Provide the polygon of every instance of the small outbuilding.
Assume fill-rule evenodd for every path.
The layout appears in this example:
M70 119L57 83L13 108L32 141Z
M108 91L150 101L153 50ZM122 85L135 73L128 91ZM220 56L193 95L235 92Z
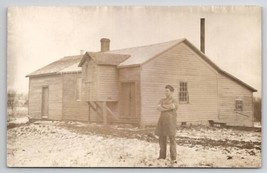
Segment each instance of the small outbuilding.
M29 78L29 106L28 111L30 116L34 119L66 120L75 120L88 121L89 116L88 113L88 103L80 101L81 89L80 85L81 83L81 70L78 65L82 58L82 55L78 55L76 56L69 56L65 57L46 66L34 72L27 75Z

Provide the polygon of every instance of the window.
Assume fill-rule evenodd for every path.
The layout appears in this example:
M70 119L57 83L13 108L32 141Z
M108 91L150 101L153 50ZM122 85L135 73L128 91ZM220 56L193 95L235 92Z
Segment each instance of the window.
M76 100L81 100L81 95L82 83L82 79L80 78L78 78L76 82Z
M179 97L179 102L182 103L189 103L189 98L188 87L187 82L180 82Z
M235 110L238 111L242 111L243 109L243 101L238 99L236 100L235 101Z

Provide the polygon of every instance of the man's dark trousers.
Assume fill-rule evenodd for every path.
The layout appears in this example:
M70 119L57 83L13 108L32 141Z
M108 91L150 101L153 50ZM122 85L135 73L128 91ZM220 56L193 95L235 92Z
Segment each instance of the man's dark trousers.
M160 153L160 154L159 158L161 159L165 159L166 158L167 142L167 136L159 136ZM176 145L175 136L168 136L168 137L170 141L170 155L172 160L176 160L176 154L177 156L176 149Z

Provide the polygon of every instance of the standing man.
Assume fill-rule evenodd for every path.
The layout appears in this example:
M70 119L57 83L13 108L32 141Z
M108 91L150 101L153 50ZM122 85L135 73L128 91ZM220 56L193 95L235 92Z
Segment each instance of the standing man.
M161 99L158 105L157 109L161 112L156 129L155 134L159 136L160 154L158 159L166 159L167 140L167 136L169 138L170 142L170 154L171 160L176 160L176 143L175 139L176 129L176 124L177 112L176 112L178 108L177 102L173 97L174 88L170 85L166 85L165 88L165 98Z

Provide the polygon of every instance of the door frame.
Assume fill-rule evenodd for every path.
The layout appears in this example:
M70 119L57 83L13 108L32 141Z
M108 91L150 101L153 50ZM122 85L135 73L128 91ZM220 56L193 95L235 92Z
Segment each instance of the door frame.
M45 85L40 88L42 88L41 97L41 119L48 119L49 117L49 85ZM43 96L44 92L43 94L44 88L47 88L48 93L47 96L47 107L48 111L47 109L48 113L47 117L43 116L43 110L44 112L43 107Z
M134 98L135 106L135 114L132 118L132 116L128 117L130 119L139 119L138 113L137 111L137 107L138 105L136 101L137 100L136 98L138 97L137 92L137 82L133 80L128 80L126 81L120 81L119 86L119 91L120 89L119 96L119 101L120 99L119 108L119 118L127 118L127 117L128 116L124 116L120 113L122 113L121 108L122 104L121 106L122 89L122 84L129 83L135 84L134 85L134 94L135 100Z

